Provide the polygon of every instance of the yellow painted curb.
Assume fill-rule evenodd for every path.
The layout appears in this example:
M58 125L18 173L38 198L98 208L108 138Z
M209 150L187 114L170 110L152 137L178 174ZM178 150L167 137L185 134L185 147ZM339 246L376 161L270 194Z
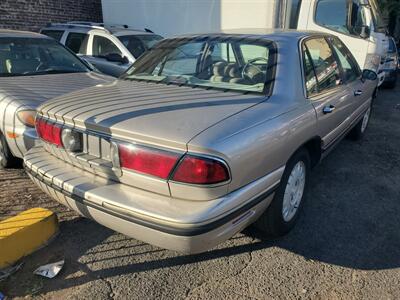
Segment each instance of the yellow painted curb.
M25 211L13 217L4 220L0 222L0 269L10 266L21 258L29 254L43 246L58 230L58 220L56 214L44 208L34 208Z

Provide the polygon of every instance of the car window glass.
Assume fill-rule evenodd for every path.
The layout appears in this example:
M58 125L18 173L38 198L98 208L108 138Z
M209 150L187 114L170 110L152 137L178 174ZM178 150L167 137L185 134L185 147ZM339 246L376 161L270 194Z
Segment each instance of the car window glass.
M260 39L238 37L214 36L209 37L205 36L197 38L179 38L161 41L133 64L123 77L132 80L145 80L168 84L176 84L197 87L202 87L270 94L274 77L276 49L271 41Z
M367 25L366 20L365 11L359 0L319 0L317 6L315 16L316 23L320 25L342 33L348 34L352 34L361 35L363 28L363 26Z
M163 39L161 38L163 37L156 35L152 35L148 34L150 35L126 35L118 36L118 38L133 56L136 58L140 57L143 53L152 47L158 42Z
M340 40L336 38L335 38L333 39L332 40L332 45L336 53L342 67L344 80L348 82L352 81L358 78L361 74L357 64L351 54L348 50Z
M162 71L162 75L172 75L176 74L187 75L195 74L197 69L198 56L202 54L203 43L199 42L197 43L192 43L183 45L178 47L169 54L167 60L164 65ZM158 74L160 69L163 62L160 62L156 69L153 72L153 74Z
M26 75L49 74L83 72L88 72L87 67L73 54L60 44L52 39L44 38L0 38L0 76L21 76Z
M340 73L337 62L329 45L324 38L316 38L305 41L305 44L311 57L317 78L318 84L318 91L321 92L337 86L341 84L341 80Z
M60 41L64 33L64 31L54 30L42 30L41 33L42 34L46 35L58 41Z
M88 41L88 34L80 33L74 33L72 32L68 34L65 45L76 54L86 54L87 45Z
M315 17L316 23L322 26L330 28L333 30L348 34L349 32L347 25L347 0L320 0L317 5Z
M229 43L218 43L214 45L211 55L213 62L222 61L230 63L231 61L232 63L236 62L236 58L232 48L232 45Z
M247 63L252 60L259 58L263 58L268 57L268 48L261 46L254 45L242 44L240 47L241 52L244 62ZM263 61L261 60L257 60L257 63L263 63ZM264 60L264 64L266 63Z
M93 56L104 57L105 57L110 54L117 54L122 55L121 51L119 49L112 41L107 38L101 36L95 35L93 39L93 48L92 53L93 51Z
M306 47L303 46L302 50L303 54L303 64L305 80L307 95L307 96L311 96L317 93L318 91L317 85L317 81L312 63L309 53L307 51Z

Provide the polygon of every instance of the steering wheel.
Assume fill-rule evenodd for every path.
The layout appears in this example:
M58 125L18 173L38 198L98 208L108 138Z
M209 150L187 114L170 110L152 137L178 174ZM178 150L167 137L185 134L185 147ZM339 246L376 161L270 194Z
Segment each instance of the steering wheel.
M41 61L37 67L36 67L35 71L46 71L48 68L47 64L46 66L45 63Z
M261 60L267 62L268 64L269 60L267 58L263 57L257 57L253 59L250 59L245 65L242 70L242 78L247 80L254 84L255 84L254 80L253 79L248 73L248 68L251 66L256 69L257 69L257 72L262 73L262 71L258 66L254 65L254 62Z

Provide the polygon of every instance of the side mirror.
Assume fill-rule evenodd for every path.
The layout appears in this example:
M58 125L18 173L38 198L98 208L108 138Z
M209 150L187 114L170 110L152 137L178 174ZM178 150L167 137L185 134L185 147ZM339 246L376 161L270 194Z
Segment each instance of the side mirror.
M371 31L369 26L365 25L363 25L362 27L361 25L360 32L360 37L366 39L370 37Z
M122 57L122 55L117 53L110 53L105 57L108 61L113 62L118 62L123 64L128 63L128 59L126 57Z
M364 81L368 80L373 81L377 80L378 76L376 72L372 70L366 69L364 71L363 69L362 76L362 80Z

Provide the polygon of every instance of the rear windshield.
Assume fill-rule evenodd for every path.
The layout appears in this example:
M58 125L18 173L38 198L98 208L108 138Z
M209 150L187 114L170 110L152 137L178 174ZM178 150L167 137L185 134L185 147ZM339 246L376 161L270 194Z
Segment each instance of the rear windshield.
M275 72L276 49L273 42L263 39L226 36L214 37L178 38L162 41L139 59L133 65L122 77L126 79L152 81L167 84L174 84L186 86L199 87L270 94Z
M79 72L86 72L90 70L74 55L53 39L29 38L0 38L0 77L9 76L39 75L46 74L72 73Z
M162 36L149 34L147 35L126 35L117 37L119 38L119 39L133 56L137 58L143 54L146 51L152 47L158 42L164 38L160 37Z

